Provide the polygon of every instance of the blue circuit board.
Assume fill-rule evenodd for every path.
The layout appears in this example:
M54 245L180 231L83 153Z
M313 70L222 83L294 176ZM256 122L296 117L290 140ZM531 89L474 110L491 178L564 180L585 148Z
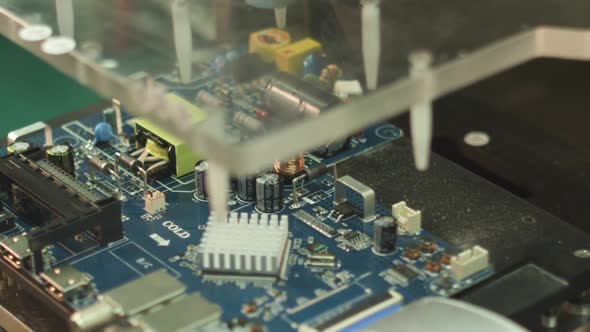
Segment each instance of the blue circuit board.
M207 280L201 275L197 258L198 246L210 214L208 203L195 199L194 175L190 174L178 178L169 176L151 181L149 187L163 192L166 197L166 208L163 212L151 215L145 211L140 177L127 172L123 177L123 213L124 239L101 247L89 234L62 241L48 248L52 265L69 264L92 276L97 293L105 292L159 269L164 269L187 286L189 293L199 292L211 302L220 305L223 310L222 320L226 322L238 319L257 322L270 331L296 330L302 324L315 326L356 305L370 296L394 290L403 296L403 305L425 296L453 294L488 277L493 271L486 270L462 281L452 279L445 264L440 273L426 271L425 264L433 256L455 254L457 250L425 229L416 235L399 235L396 253L389 256L377 256L371 249L373 224L355 216L337 223L330 213L334 207L334 177L327 174L303 185L299 207L292 202L291 186L286 186L284 215L289 216L289 234L291 245L288 266L284 279L273 282L254 282L227 280ZM91 169L83 155L89 152L83 148L94 138L92 127L103 118L99 114L68 123L53 130L54 143L68 143L77 149L77 178L91 187L108 194L116 188L114 179ZM380 145L403 137L402 130L385 123L371 127L353 138L349 149L327 160L307 154L305 160L308 167L320 163L337 163L369 151ZM339 263L337 268L309 268L305 266L305 247L311 243L319 243L336 256ZM292 215L299 211L305 211L338 231L338 236L329 239ZM415 277L405 284L389 277L386 272L396 265L405 265L415 272ZM420 255L415 261L404 256L406 248L418 246L425 240L435 244L434 252ZM101 148L95 147L92 152L112 161L116 151L125 152L130 148L122 144L112 144ZM243 203L231 194L229 200L229 210L234 212L256 213L253 203ZM356 249L342 241L342 236L350 232L358 232L360 249ZM17 218L17 228L2 235L11 236L30 230L29 224ZM378 204L377 213L382 216L391 215L391 207ZM92 303L92 298L70 304L77 309ZM361 206L360 199L351 194L347 199L355 206ZM43 144L43 136L28 139L34 143ZM220 323L215 329L228 329L228 325Z

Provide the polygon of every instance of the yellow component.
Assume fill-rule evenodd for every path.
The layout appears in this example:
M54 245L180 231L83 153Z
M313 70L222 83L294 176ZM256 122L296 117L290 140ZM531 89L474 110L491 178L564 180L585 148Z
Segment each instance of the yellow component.
M291 44L280 49L276 54L275 59L278 70L289 73L295 76L300 77L303 71L304 61L307 56L313 52L321 50L321 44L311 38L307 38Z
M159 145L149 138L146 143L145 149L152 155L161 159L168 160L169 160L168 151L163 147Z
M250 34L249 45L249 52L259 54L263 61L270 63L274 62L276 52L283 47L287 46L291 41L291 37L288 32L275 28L264 29Z
M144 147L153 155L161 158L170 160L174 167L174 175L179 177L192 172L196 163L203 158L194 153L186 143L174 135L162 129L150 120L143 118L139 118L135 120L135 128L136 136L142 136L147 138ZM206 113L202 110L181 97L171 93L165 96L170 105L181 105L191 113L193 119L186 119L194 124L202 122L206 119Z

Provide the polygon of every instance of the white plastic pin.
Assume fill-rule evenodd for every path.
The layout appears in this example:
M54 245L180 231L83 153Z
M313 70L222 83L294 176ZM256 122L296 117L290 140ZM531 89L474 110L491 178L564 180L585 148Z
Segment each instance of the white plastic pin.
M411 53L409 57L410 65L410 77L423 83L420 87L419 95L421 96L419 101L410 109L410 122L413 150L414 157L416 168L421 171L427 170L429 166L432 135L432 101L429 97L434 89L434 84L431 69L431 65L433 60L432 55L428 50L420 50Z
M186 84L191 82L192 77L192 57L193 45L192 32L190 20L190 9L187 0L172 0L172 15L175 45L181 82Z
M378 83L378 78L381 50L381 20L380 0L361 0L362 10L362 44L365 70L366 82L368 90L376 90Z

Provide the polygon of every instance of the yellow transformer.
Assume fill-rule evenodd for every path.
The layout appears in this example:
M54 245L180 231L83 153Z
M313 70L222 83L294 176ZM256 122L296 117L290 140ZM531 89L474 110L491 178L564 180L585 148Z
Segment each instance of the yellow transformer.
M144 148L148 151L150 155L169 161L173 175L180 177L193 171L195 163L201 160L201 157L192 152L191 148L183 141L174 135L162 129L156 123L144 118L135 119L136 140L139 148ZM192 119L186 119L194 123L200 123L206 119L206 113L180 96L171 93L165 96L171 104L180 104L192 113Z
M303 71L304 61L307 56L313 52L321 50L321 44L313 39L309 38L306 38L286 46L282 48L276 53L275 58L276 65L278 70L289 73L295 76L300 77Z
M266 62L270 63L274 62L276 52L280 49L288 45L291 41L291 37L289 33L283 30L274 28L267 29L255 32L250 35L249 44L249 52L258 54Z

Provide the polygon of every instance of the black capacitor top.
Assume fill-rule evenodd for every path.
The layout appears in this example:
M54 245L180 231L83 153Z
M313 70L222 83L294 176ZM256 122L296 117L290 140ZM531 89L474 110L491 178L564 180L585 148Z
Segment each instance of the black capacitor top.
M75 178L75 157L73 148L66 144L61 145L56 145L49 147L46 151L46 159L61 169L66 173Z

